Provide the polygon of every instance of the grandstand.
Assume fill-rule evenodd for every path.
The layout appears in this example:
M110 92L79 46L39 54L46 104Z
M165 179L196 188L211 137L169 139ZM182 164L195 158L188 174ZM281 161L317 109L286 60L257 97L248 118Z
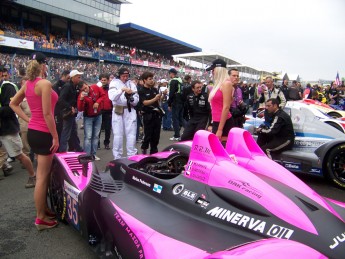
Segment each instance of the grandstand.
M200 48L132 23L119 25L121 4L127 4L127 1L115 0L62 0L58 1L38 0L27 1L21 0L0 2L0 39L1 53L5 55L2 59L2 65L6 65L11 68L13 77L18 67L24 64L31 52L38 51L44 52L49 58L51 79L55 79L63 63L68 68L79 68L86 72L86 77L94 79L101 72L109 71L114 74L120 65L132 66L133 71L141 72L143 67L153 69L155 73L164 74L168 68L174 67L182 72L180 67L184 65L174 62L172 55L190 52L202 51ZM203 73L199 71L195 72L196 76ZM192 67L189 71L195 71Z

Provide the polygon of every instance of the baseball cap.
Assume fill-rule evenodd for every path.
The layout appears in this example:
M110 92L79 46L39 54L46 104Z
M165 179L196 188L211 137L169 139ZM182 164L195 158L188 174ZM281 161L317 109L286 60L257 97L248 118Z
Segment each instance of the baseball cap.
M213 61L211 67L210 65L207 69L206 67L206 71L208 71L212 70L216 67L222 67L226 68L226 64L227 65L225 61L221 59L217 59Z
M247 84L247 81L243 81L243 84Z
M165 79L161 79L160 82L160 83L164 83L169 82Z
M175 68L171 68L170 70L169 68L169 73L177 74L178 73L176 69Z
M72 70L69 75L70 75L71 78L77 75L81 75L85 73L81 72L77 71L79 70Z
M47 63L46 57L43 53L39 52L36 52L32 54L31 59L31 60L35 60L40 64Z

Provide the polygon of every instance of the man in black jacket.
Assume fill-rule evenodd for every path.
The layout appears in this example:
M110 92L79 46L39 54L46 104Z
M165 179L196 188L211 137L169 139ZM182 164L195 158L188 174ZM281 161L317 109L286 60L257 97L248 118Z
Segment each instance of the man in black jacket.
M195 132L202 129L205 130L207 126L210 121L211 115L211 110L210 105L208 101L208 93L202 93L202 89L203 85L202 82L197 80L192 82L191 87L193 92L187 96L186 105L190 119L187 124L181 137L181 141L192 140L194 136Z
M61 75L61 77L53 86L53 90L60 96L61 91L63 86L70 80L70 75L69 77L70 71L68 70L64 70ZM61 109L58 104L55 107L54 114L56 125L58 135L59 139L61 138L61 134L63 125L62 113Z
M281 109L279 107L279 102L276 98L271 98L266 101L266 109L269 114L273 116L273 120L270 127L261 127L257 130L258 136L257 142L261 149L266 153L268 157L272 158L271 154L277 153L281 153L282 151L292 149L294 142L295 136L292 121L289 115Z
M68 152L68 143L73 146L73 150L79 152L83 150L80 145L80 141L77 132L77 127L75 118L77 113L77 103L78 91L77 87L81 79L81 76L83 73L76 70L72 70L69 75L70 75L70 80L62 87L59 98L57 104L61 110L62 115L63 119L63 126L61 134L59 152Z
M143 119L144 133L144 139L141 146L142 152L145 155L150 144L150 155L159 152L157 147L159 143L161 126L161 119L163 115L162 111L159 106L159 102L162 96L154 86L153 73L149 72L144 72L141 77L145 85L138 91L139 97L139 106L141 109Z

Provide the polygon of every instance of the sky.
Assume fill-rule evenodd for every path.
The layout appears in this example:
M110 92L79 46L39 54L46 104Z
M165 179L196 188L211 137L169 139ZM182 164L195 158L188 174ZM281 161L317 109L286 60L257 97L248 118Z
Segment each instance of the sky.
M338 70L340 78L345 77L345 0L214 0L210 1L202 0L129 0L130 4L122 4L121 9L120 24L131 22L201 48L206 52L217 52L243 64L261 70L273 72L285 72L289 74L298 74L303 81L334 80Z

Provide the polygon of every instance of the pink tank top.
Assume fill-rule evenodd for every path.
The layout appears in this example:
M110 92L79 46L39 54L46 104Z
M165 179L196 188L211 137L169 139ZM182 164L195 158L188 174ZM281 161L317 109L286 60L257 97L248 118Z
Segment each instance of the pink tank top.
M31 111L32 116L28 125L28 128L31 129L35 130L49 133L50 132L43 115L42 101L42 97L37 95L36 94L34 90L36 83L42 78L37 78L33 81L29 81L29 79L26 83L27 88L25 93L27 101ZM54 111L56 103L58 99L58 97L57 93L53 90L52 89L51 99L51 103L52 115L54 115Z
M211 101L211 105L212 109L211 110L212 116L212 120L216 122L220 122L223 106L223 95L222 91L219 90L221 89L218 89ZM231 115L229 110L227 117L227 119L231 118Z

